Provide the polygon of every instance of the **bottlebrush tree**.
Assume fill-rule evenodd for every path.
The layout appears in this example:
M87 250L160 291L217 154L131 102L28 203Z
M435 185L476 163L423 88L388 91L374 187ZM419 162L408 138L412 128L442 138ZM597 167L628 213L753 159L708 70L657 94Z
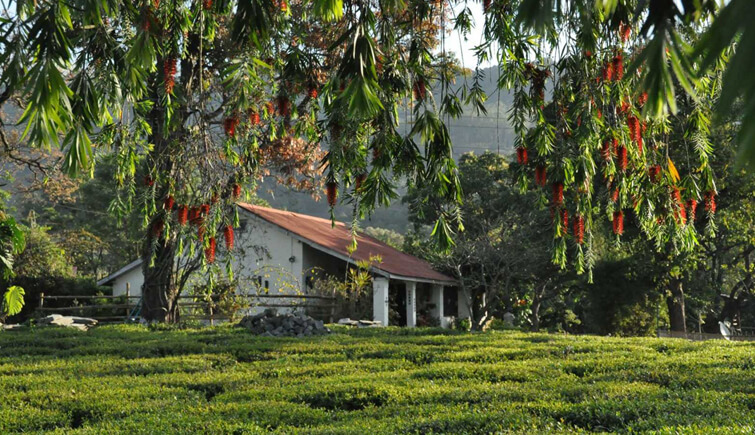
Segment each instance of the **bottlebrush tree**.
M574 251L578 272L591 271L593 263L593 234L600 222L606 222L618 241L631 225L638 228L660 248L669 245L676 250L690 250L697 242L697 229L690 217L696 214L687 208L716 195L716 177L709 163L712 147L709 131L713 108L720 94L722 72L720 65L697 77L679 53L698 40L699 27L679 21L667 35L647 34L649 24L639 25L649 13L630 1L619 1L606 13L591 1L556 2L552 11L555 16L543 18L542 11L527 9L533 1L509 2L501 0L492 4L486 12L486 44L480 45L479 54L500 58L501 86L513 89L513 103L508 116L516 131L517 171L521 190L536 188L541 192L541 204L547 204L552 210L555 245L553 262L565 268L570 248ZM499 24L514 6L521 27L512 30ZM714 207L707 207L708 213L698 213L712 232ZM533 35L522 44L512 45L513 37L527 31ZM664 93L675 85L689 89L690 93ZM577 217L571 229L568 224L570 217ZM676 75L672 78L665 69L673 69ZM655 19L651 6L650 19Z
M123 193L110 207L116 213L139 205L145 217L143 317L150 321L178 321L177 298L192 271L206 266L214 277L221 269L215 252L233 245L228 227L237 224L235 203L262 177L272 177L284 184L319 195L326 184L329 203L351 201L358 217L396 197L396 177L436 186L433 195L442 199L443 208L436 233L440 241L450 242L458 194L458 178L444 121L459 104L451 95L436 108L430 89L450 64L443 56L433 56L442 24L450 12L444 2L388 0L381 1L301 0L175 1L147 0L125 3L104 0L18 2L14 18L0 22L2 90L22 106L26 141L42 147L62 147L65 152L64 169L73 174L91 170L96 153L115 153L118 163L114 177ZM399 130L398 109L411 100L414 128Z

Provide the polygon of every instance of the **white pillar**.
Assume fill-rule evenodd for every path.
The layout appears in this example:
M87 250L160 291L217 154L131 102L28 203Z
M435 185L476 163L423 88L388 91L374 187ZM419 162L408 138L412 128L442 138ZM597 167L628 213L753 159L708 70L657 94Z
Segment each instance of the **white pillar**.
M416 327L416 282L410 281L405 281L406 295L406 311L407 327Z
M458 291L457 305L458 309L458 319L472 318L472 309L470 305L472 303L469 293L460 288Z
M444 328L448 327L448 322L444 315L444 285L434 284L432 287L431 302L434 306L431 313L433 317L437 317L440 321L440 326Z
M381 322L383 326L388 326L389 302L389 279L382 277L373 277L373 320Z

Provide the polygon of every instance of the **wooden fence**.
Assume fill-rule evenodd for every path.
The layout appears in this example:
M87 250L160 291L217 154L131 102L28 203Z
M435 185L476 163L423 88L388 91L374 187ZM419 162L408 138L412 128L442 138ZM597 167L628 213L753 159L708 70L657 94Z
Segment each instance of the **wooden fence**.
M227 295L214 294L197 296L191 295L178 295L178 301L181 320L203 320L211 322L230 320L230 313L219 310L219 304L229 301L236 301L242 305L239 311L251 308L272 308L303 309L315 317L332 322L336 306L336 298L331 296L288 294L239 294ZM36 312L39 317L55 313L84 316L96 319L101 322L124 322L140 316L134 312L139 306L141 297L128 294L119 296L105 295L94 296L84 295L47 296L42 292Z

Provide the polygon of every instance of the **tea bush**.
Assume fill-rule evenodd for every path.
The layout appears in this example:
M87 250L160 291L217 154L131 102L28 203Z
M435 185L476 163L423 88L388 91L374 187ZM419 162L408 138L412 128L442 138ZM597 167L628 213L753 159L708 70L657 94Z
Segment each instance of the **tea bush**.
M650 338L612 338L495 331L474 334L436 329L339 329L332 335L305 339L253 337L241 329L226 327L199 329L148 328L135 325L104 326L85 332L60 329L33 329L0 333L0 387L5 399L0 402L0 433L56 431L60 433L371 433L566 433L570 432L703 433L751 433L755 432L755 343L716 341L700 342Z

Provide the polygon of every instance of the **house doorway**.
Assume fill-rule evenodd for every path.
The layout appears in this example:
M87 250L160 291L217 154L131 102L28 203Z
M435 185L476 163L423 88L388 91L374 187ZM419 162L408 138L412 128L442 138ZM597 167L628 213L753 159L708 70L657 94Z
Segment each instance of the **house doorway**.
M407 325L406 300L406 290L403 282L389 281L389 325L394 326L401 326L403 327Z

